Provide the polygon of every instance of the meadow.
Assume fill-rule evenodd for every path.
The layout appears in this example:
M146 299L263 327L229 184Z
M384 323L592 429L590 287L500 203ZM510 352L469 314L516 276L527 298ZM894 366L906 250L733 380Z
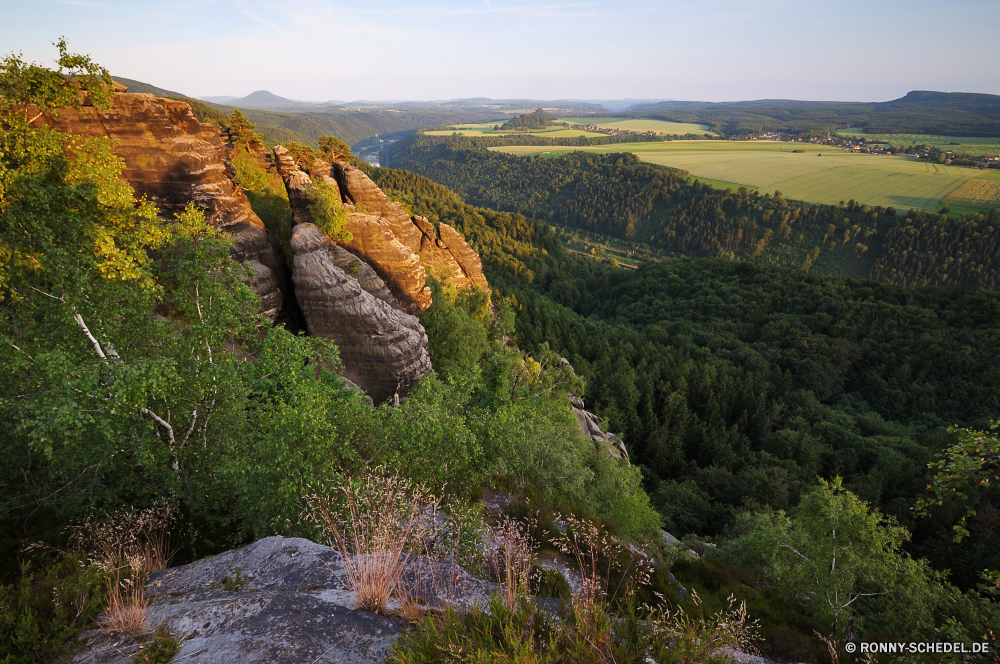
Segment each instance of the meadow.
M692 176L720 187L747 186L769 192L779 190L788 198L814 203L835 204L853 199L865 204L906 209L936 209L941 201L960 188L965 182L982 175L978 169L939 165L903 157L849 153L841 149L805 143L758 141L672 141L629 144L626 149L645 161L688 171ZM605 145L576 148L521 146L491 148L515 154L553 157L577 149L606 153L623 151L624 146ZM1000 206L1000 187L987 185L978 187L962 199L979 201L976 207Z
M950 150L957 154L972 155L993 155L1000 154L1000 138L992 137L959 137L924 134L866 134L862 128L853 128L835 132L838 135L847 138L863 138L869 142L880 142L898 146L925 145L929 148L936 147L944 151Z
M708 125L688 123L671 122L653 119L647 119L603 118L599 119L582 117L583 118L560 118L560 122L566 122L570 124L595 125L602 128L637 131L641 132L652 131L665 135L706 134L715 135L710 129Z

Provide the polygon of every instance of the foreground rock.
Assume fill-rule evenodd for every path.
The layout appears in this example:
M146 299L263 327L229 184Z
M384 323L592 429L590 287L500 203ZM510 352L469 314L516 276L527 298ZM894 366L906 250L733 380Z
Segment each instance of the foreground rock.
M358 610L353 596L340 580L344 574L339 553L304 539L276 537L265 538L243 548L152 575L149 585L152 622L166 621L172 633L182 640L182 649L173 660L207 664L283 662L289 664L372 664L384 661L396 636L405 628L402 620ZM490 585L471 576L461 567L416 557L410 566L408 579L415 594L430 606L441 606L444 600L437 579L456 579L447 592L450 602L466 607L486 596ZM127 664L141 642L133 637L109 636L95 630L84 634L85 646L73 661L79 664Z
M312 223L299 223L294 228L291 244L294 259L293 280L296 296L311 335L332 338L339 348L345 376L359 386L377 403L396 395L406 395L419 378L431 373L427 336L417 318L399 310L381 280L363 263L335 244Z
M80 111L64 109L56 115L46 112L35 123L49 125L62 132L89 137L108 137L119 143L114 153L126 163L122 175L132 185L138 197L147 196L163 213L179 213L190 201L203 211L210 223L229 232L234 240L231 254L238 260L250 263L257 274L251 285L262 298L262 312L275 319L285 299L288 275L279 243L252 210L245 194L227 176L228 143L217 126L198 122L188 104L146 94L122 93L114 94L110 110L99 110L87 105Z

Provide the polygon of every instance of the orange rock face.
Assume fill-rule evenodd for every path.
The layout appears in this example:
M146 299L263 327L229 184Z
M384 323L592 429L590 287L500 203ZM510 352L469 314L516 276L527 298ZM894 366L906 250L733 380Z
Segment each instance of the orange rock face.
M176 213L191 201L204 212L209 222L230 232L234 239L232 254L237 260L249 262L257 274L251 285L262 296L262 311L273 318L278 315L287 291L287 269L279 244L253 211L244 193L227 176L228 146L217 126L199 123L188 104L144 94L114 94L110 110L100 110L86 106L80 111L65 108L58 115L46 114L35 122L47 124L62 132L84 136L107 137L120 142L114 153L126 162L122 175L134 188L138 196L147 196L163 212Z

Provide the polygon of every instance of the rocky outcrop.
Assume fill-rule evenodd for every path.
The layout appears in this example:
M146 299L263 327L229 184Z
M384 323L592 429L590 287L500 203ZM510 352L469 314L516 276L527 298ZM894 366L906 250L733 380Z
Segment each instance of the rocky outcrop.
M428 275L443 283L459 288L478 287L488 292L489 286L483 273L481 260L459 233L445 223L436 227L426 218L411 215L398 203L390 200L362 169L342 162L329 163L321 159L311 162L308 174L299 167L293 155L281 145L274 149L276 167L285 181L293 211L293 223L311 222L306 191L313 181L321 180L335 188L348 212L347 227L353 238L341 244L368 263L385 282L403 310L416 316L431 305L431 294L426 282Z
M378 217L387 221L394 237L414 254L419 254L423 233L412 222L410 216L400 204L389 200L382 190L360 169L342 162L335 162L333 166L332 173L339 185L345 201L351 203L358 210Z
M583 400L571 394L570 399L571 407L578 420L583 435L592 440L600 447L607 449L608 453L617 458L624 458L627 462L629 458L624 443L613 434L602 430L603 420L591 412L586 410Z
M82 110L64 109L57 114L46 113L35 122L49 125L62 132L85 136L113 138L119 143L114 152L126 163L122 175L132 186L138 196L146 196L162 211L170 214L179 212L191 201L204 212L209 223L233 233L232 255L239 260L250 262L257 274L251 285L261 297L263 313L275 318L287 292L287 270L277 242L253 211L244 193L227 176L228 145L217 126L199 123L188 104L145 94L114 94L111 109L101 110L85 105Z
M312 223L300 223L294 227L291 245L294 258L293 281L296 296L310 334L333 339L339 347L346 377L358 385L377 403L396 395L405 395L418 379L431 371L427 337L417 318L398 309L376 275L365 273L356 257L345 257L346 251L335 244ZM348 274L356 265L358 274Z
M275 536L262 539L246 547L153 574L148 585L152 623L166 622L172 634L181 641L181 650L173 660L214 664L283 662L289 664L373 664L385 661L396 636L406 628L404 620L358 610L354 596L343 584L344 569L338 552L305 539ZM492 586L453 564L415 556L410 559L405 576L409 592L427 606L443 606L439 585L441 578L455 581L449 587L449 603L466 607L486 596ZM128 664L139 647L138 638L92 631L83 634L84 646L72 661L82 664Z
M346 227L353 237L343 245L369 263L390 287L403 310L417 316L428 308L432 301L430 288L426 286L426 272L418 254L411 251L396 238L388 221L378 216L354 212L349 214Z

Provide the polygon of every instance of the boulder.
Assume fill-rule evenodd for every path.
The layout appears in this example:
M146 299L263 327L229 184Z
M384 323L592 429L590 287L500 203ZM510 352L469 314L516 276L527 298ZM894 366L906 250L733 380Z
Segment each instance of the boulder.
M592 412L585 410L585 403L578 397L570 393L570 402L571 408L579 423L581 431L584 436L594 441L597 446L606 448L609 454L616 458L624 458L627 462L629 458L624 443L612 433L602 430L602 420Z
M251 283L262 299L262 311L269 315L277 315L275 303L283 301L287 290L287 271L279 245L253 211L243 191L232 183L227 173L228 143L217 126L198 122L188 104L146 94L117 93L113 96L111 109L100 111L86 104L81 110L63 109L58 114L44 113L35 123L50 125L61 132L90 137L107 137L118 141L115 153L125 164L122 175L132 186L138 196L146 196L162 211L169 214L178 213L191 201L204 212L209 223L235 234L232 253L237 260L255 262L257 277ZM261 266L270 271L270 275L260 272Z
M377 284L371 276L364 278L361 272L355 277L337 264L346 265L349 271L354 264L346 262L341 248L335 244L313 224L303 223L294 227L291 245L294 258L293 281L296 296L310 334L333 339L339 347L345 377L360 386L377 404L395 395L405 396L418 379L431 371L427 337L417 318L398 309L383 297L364 288L359 277L371 284Z
M173 660L213 664L282 662L289 664L373 664L385 661L395 637L406 628L403 620L359 610L353 594L344 584L345 575L340 553L305 539L272 536L239 549L153 574L148 584L152 627L165 621L173 635L181 640L181 650ZM405 576L409 591L429 606L442 606L445 601L465 607L485 597L491 586L453 564L415 556L410 558ZM86 643L73 661L79 664L127 664L139 647L140 639L92 630L82 636ZM445 593L437 580L454 580Z

